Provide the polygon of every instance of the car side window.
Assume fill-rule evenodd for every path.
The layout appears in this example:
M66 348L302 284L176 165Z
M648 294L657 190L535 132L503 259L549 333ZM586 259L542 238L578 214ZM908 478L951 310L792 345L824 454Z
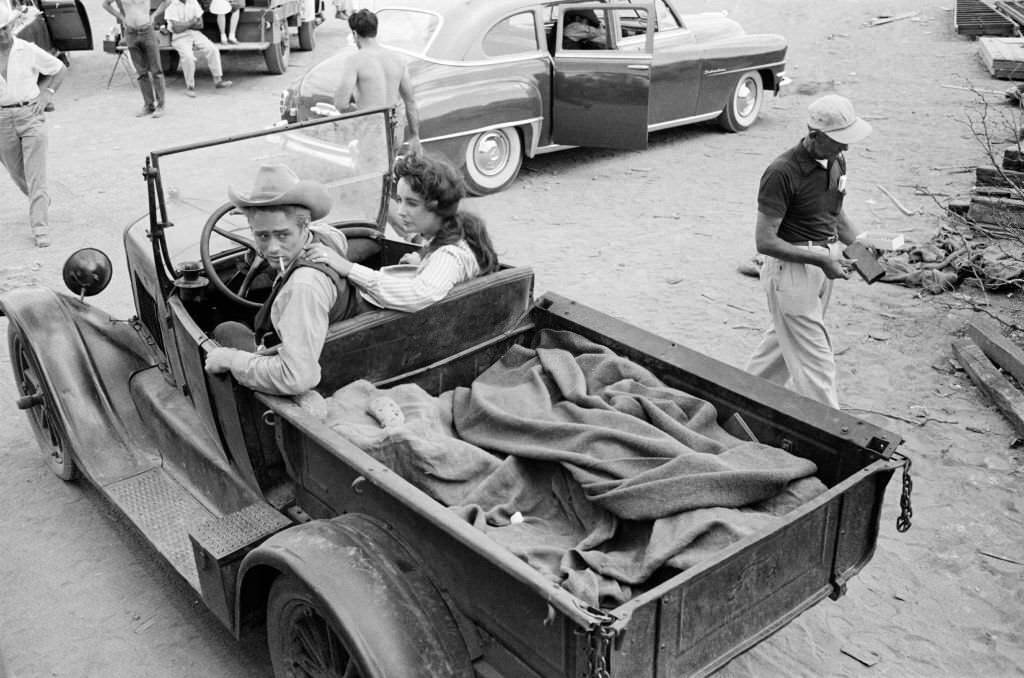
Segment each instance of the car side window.
M489 30L482 41L483 52L487 55L493 57L537 51L539 47L534 12L524 12L504 19Z
M656 24L654 28L655 32L671 30L680 28L681 24L665 0L654 0L654 7L656 14ZM625 0L630 4L638 4L649 5L651 0ZM637 12L638 16L634 22L638 25L646 17L646 13Z

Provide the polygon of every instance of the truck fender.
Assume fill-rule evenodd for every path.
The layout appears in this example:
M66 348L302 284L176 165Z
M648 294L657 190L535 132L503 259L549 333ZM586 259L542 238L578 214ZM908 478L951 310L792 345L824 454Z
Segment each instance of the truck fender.
M465 642L440 592L415 555L383 525L366 515L346 514L333 519L312 521L279 532L246 555L239 570L236 599L235 634L240 637L242 621L265 620L268 596L275 579L286 575L305 584L350 652L364 663L362 675L383 678L442 678L473 675Z
M110 385L127 384L132 372L153 365L143 340L129 322L119 321L79 300L42 287L34 286L12 290L0 296L0 312L9 318L9 332L22 332L38 358L43 379L54 395L53 404L65 426L69 446L76 455L95 450L109 450L131 438L116 405L127 397L127 392L110 392ZM98 366L103 368L103 377L99 374Z

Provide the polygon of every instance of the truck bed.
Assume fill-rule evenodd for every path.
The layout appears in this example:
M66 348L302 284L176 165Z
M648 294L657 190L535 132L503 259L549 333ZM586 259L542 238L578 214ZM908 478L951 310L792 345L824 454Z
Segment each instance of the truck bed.
M902 462L891 458L901 439L893 433L805 399L707 357L556 295L545 295L518 328L430 366L376 381L378 386L414 382L433 394L470 382L515 343L529 344L541 328L569 330L603 345L645 367L669 385L713 403L722 422L738 413L758 440L814 461L828 490L785 516L777 527L734 543L693 568L659 579L628 602L610 610L597 610L572 596L290 401L260 396L279 416L278 437L287 465L297 477L298 503L314 518L329 518L344 512L364 512L388 523L430 566L431 572L470 623L479 675L532 676L590 676L603 664L613 676L662 678L707 674L780 628L825 597L842 595L846 582L869 561L874 551L885 485Z

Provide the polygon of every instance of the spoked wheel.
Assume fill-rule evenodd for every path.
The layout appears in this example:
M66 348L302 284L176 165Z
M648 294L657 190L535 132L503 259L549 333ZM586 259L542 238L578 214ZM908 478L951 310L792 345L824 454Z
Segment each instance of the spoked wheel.
M486 195L500 191L512 183L518 174L523 158L522 141L516 128L503 128L505 129L490 130L479 133L470 138L465 147L465 164L464 177L469 191L475 195Z
M751 127L756 121L761 108L764 96L763 82L759 73L754 70L743 74L738 81L725 108L718 119L720 125L729 132L741 132Z
M267 618L268 643L275 678L366 678L370 675L362 668L366 662L356 655L351 642L334 628L312 593L304 584L289 576L282 576L274 582L269 595Z
M78 474L62 418L55 406L51 387L47 382L34 349L21 329L11 322L8 329L8 344L16 384L20 395L18 407L26 410L36 437L44 454L46 464L55 475L65 481L73 480Z

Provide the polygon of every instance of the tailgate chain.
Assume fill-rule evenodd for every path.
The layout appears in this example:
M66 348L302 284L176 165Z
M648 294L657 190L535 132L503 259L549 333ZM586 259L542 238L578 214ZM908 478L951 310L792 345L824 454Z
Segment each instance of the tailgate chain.
M911 462L910 458L895 452L892 456L901 458L903 470L902 477L902 486L900 500L901 511L899 516L896 521L896 528L898 532L906 532L911 526L911 518L913 514L911 503L911 495L913 488L913 483L910 474Z
M593 626L587 634L586 657L586 678L610 678L611 674L608 664L608 656L615 634L614 630L606 626Z

